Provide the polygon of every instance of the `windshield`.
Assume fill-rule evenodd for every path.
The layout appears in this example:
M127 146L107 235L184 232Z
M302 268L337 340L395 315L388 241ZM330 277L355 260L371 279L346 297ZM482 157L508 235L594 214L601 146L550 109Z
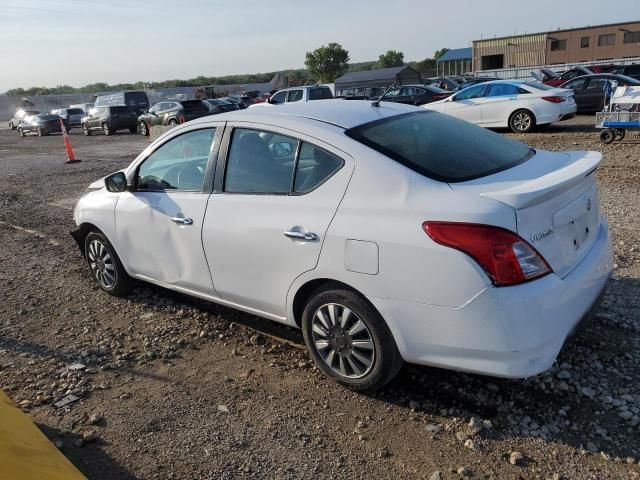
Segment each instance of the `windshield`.
M528 146L454 117L430 111L405 114L371 122L345 131L348 136L395 160L413 170L433 179L446 182L460 182L490 175L513 167L526 161L534 155L535 151Z
M523 82L523 85L540 90L551 90L557 88L557 87L550 86L542 83L532 82Z
M84 114L84 111L78 108L69 108L71 109L67 109L67 114Z

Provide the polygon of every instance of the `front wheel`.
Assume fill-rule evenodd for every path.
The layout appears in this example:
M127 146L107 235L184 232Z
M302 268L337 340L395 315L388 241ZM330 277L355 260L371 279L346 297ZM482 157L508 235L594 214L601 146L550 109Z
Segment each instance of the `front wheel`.
M108 136L113 134L114 133L107 123L103 123L102 128L105 136Z
M509 126L511 130L515 133L527 133L531 131L535 126L535 119L532 113L526 110L518 110L512 114L509 120Z
M147 125L145 122L139 122L138 125L138 133L144 136L148 136L149 133Z
M614 130L610 129L605 129L601 131L600 135L600 139L601 143L606 144L611 144L615 139L615 134Z
M83 132L85 136L89 136L91 135L91 131L86 124L83 124L82 126Z
M19 127L18 128L17 130L20 137L25 137L25 133L23 129Z
M169 119L168 125L170 126L174 126L178 125L178 121L175 119L171 119L170 121Z
M355 391L373 391L381 388L394 378L400 369L403 362L390 330L378 312L360 295L353 291L336 286L335 289L330 287L314 292L303 311L302 326L304 339L311 356L318 367L327 376Z
M130 292L135 284L126 272L118 256L110 243L104 234L95 231L88 234L85 240L85 254L92 276L100 288L111 295L116 296L123 296Z
M39 126L36 130L37 136L41 137L43 136L43 132L41 128Z

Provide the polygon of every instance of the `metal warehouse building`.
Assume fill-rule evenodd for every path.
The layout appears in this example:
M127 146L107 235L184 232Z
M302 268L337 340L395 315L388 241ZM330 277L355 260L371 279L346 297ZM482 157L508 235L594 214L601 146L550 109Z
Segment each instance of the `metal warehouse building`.
M477 71L560 64L587 62L600 62L609 60L640 57L640 21L628 22L546 32L473 41L473 70Z
M335 96L375 96L379 95L387 88L397 81L399 85L416 84L421 83L421 76L419 72L412 68L407 66L396 67L365 71L349 72L335 80Z
M437 59L437 72L436 76L441 75L457 75L472 71L472 48L461 48L449 50L443 55Z

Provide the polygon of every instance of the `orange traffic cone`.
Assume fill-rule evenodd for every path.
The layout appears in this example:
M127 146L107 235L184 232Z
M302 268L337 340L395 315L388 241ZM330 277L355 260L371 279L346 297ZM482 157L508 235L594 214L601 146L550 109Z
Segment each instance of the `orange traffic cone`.
M75 158L75 155L70 142L65 125L62 119L60 119L61 128L62 128L63 139L66 151L67 157L67 164L76 163L81 162Z

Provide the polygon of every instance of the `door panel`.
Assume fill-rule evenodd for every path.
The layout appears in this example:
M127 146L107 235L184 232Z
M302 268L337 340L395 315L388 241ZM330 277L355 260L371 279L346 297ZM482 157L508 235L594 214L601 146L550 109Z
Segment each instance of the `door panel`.
M226 300L278 316L286 316L286 298L289 287L299 275L316 267L325 234L343 196L353 169L353 160L343 153L314 139L307 139L311 143L340 158L343 163L341 168L315 189L305 194L281 194L215 193L209 197L206 217L203 227L203 245L211 270L217 295ZM291 238L305 233L317 235L317 241ZM304 142L307 138L285 130L279 130L284 135L294 136ZM229 166L234 162L234 138L231 143ZM279 182L271 182L279 190Z

